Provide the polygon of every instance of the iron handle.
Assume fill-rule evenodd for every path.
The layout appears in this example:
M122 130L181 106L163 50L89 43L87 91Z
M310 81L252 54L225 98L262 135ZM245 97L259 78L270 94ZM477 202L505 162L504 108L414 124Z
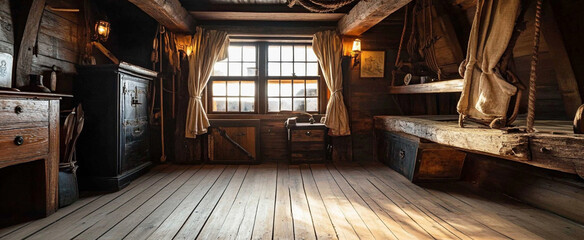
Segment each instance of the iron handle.
M18 114L22 113L23 112L23 108L20 106L16 106L14 110L15 113Z
M24 142L24 138L21 136L16 136L14 140L14 144L18 146L22 145Z
M404 150L400 150L399 153L399 155L400 159L404 159L405 157L405 151Z

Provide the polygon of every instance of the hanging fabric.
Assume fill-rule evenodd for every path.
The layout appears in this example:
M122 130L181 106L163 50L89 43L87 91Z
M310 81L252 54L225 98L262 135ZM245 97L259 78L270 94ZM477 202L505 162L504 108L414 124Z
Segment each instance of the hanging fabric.
M206 133L210 124L202 102L202 95L210 77L215 63L227 58L227 51L229 43L229 39L225 31L211 30L206 30L197 26L196 31L191 43L192 52L189 58L189 67L188 88L190 97L187 110L187 116L185 134L185 138L194 138L198 135Z
M343 136L350 135L349 123L347 110L344 103L342 92L342 70L341 66L342 48L342 42L340 36L334 31L330 30L316 33L313 37L312 44L313 49L317 57L327 86L331 93L331 96L326 109L326 115L324 123L330 130L328 135L335 136Z
M520 0L478 0L477 7L469 39L465 67L463 67L464 77L463 90L457 108L460 115L460 125L466 119L472 120L495 127L505 126L507 112L511 97L517 92L517 87L507 81L501 74L498 64L512 36L515 24L520 8Z

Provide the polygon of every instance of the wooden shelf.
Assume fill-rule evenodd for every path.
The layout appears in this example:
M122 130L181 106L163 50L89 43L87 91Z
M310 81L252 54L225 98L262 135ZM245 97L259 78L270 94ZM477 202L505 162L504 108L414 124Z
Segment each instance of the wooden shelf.
M450 120L444 119L436 120L432 117L374 116L375 128L379 130L405 133L441 144L472 152L494 156L524 163L535 166L579 175L584 179L584 157L581 153L584 148L584 134L571 134L571 122L567 121L540 120L536 121L536 133L525 133L493 129L476 124L468 124L463 128L459 127L457 120ZM525 124L523 120L519 120L515 123L519 126Z
M436 82L421 84L417 84L402 86L396 86L390 87L390 94L414 94L437 93L449 93L462 92L463 84L463 79L456 79L454 80L448 80Z

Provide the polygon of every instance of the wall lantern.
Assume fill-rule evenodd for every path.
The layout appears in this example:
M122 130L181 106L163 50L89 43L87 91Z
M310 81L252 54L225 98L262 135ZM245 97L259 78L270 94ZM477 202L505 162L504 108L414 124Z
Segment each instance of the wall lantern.
M95 39L100 41L103 42L107 41L110 31L110 23L106 20L100 20L96 22L95 27Z
M360 62L359 56L361 51L361 41L360 39L356 39L353 41L353 45L351 53L351 58L354 58L354 66L355 66L361 63Z

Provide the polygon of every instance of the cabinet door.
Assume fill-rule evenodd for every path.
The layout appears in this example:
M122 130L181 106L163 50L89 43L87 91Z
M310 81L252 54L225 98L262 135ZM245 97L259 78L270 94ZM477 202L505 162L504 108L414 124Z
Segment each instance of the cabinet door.
M256 150L259 144L257 141L258 137L257 132L259 131L258 127L252 126L246 126L236 127L232 126L228 127L219 127L210 127L209 140L209 160L215 162L231 162L236 163L253 162L257 162L257 154Z
M129 170L149 160L149 140L148 115L148 85L150 81L133 76L124 74L120 74L121 95L120 102L121 110L120 115L122 119L120 134L121 140L121 172Z

